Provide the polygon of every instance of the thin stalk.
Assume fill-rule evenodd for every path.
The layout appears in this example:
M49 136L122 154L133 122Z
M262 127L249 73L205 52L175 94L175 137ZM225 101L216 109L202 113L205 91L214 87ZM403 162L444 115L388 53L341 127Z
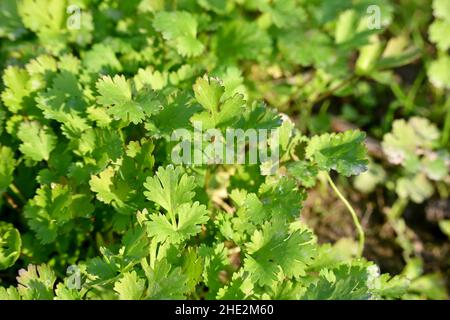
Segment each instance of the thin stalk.
M450 99L448 99L444 107L445 113L445 117L442 137L441 138L441 145L442 147L446 147L450 139Z
M362 227L356 213L353 208L349 202L343 195L336 186L328 173L326 173L327 180L334 191L340 199L345 205L351 214L354 223L359 235L358 255L361 256L363 252L365 240L365 235Z
M405 261L409 261L414 251L413 245L409 230L402 216L402 215L408 204L408 199L398 198L387 213L388 222L393 229L397 236L396 239L398 244L402 247L403 251L403 257Z
M400 86L397 82L392 82L390 86L391 90L396 98L396 99L400 101L404 104L407 99L407 97Z
M17 196L22 203L26 203L27 202L26 198L25 198L17 187L16 187L14 183L11 183L9 186L9 187L13 193Z
M426 76L426 73L423 71L421 71L415 80L412 86L412 87L408 93L405 102L405 113L408 114L412 113L414 110L415 105L414 102L417 95L418 91L420 88L422 83Z
M172 209L168 211L169 218L173 227L176 229L178 228L178 226L175 214L173 209Z

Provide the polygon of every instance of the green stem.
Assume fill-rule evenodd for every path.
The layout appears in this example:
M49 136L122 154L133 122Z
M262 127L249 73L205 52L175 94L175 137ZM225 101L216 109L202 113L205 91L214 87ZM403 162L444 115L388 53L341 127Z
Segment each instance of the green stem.
M410 232L402 216L408 204L408 200L403 198L399 197L394 203L390 209L387 213L388 222L393 229L396 234L396 238L397 242L403 250L403 257L405 261L409 261L414 253L414 249L411 237L409 236Z
M442 137L441 140L441 145L442 147L446 147L450 139L450 99L448 99L444 107L445 113L445 117Z
M173 227L176 229L177 229L177 223L174 211L172 208L170 211L168 211L169 218Z
M9 187L13 193L17 196L22 203L26 203L27 202L26 198L25 198L17 187L16 187L14 183L11 183L9 186Z
M328 173L326 173L326 176L329 183L332 188L337 195L345 205L350 212L354 223L359 235L359 240L358 255L361 256L363 252L365 240L365 235L362 227L356 213L353 208L348 201L339 190L336 186Z
M421 85L426 76L426 73L422 70L417 77L414 82L412 86L412 87L408 93L406 98L404 108L405 106L405 113L407 114L411 114L414 110L415 105L414 102L416 98L418 91L421 87Z
M390 86L391 90L396 98L398 100L402 102L404 104L407 99L407 98L400 85L396 82L392 82Z

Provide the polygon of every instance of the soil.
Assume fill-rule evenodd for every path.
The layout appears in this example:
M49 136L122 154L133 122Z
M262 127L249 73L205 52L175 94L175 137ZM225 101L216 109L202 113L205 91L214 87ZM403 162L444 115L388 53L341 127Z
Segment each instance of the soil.
M442 233L437 224L438 220L443 216L447 218L450 213L450 200L439 200L433 199L421 205L409 204L405 210L403 216L408 227L412 230L413 238L414 253L423 259L424 273L440 272L445 278L447 290L450 293L450 270L449 266L450 254L450 244L446 235ZM359 217L365 231L366 239L363 256L378 264L382 272L387 272L394 275L401 273L406 264L403 255L403 251L397 242L395 232L384 213L385 203L378 203L375 195L373 199L365 197L358 193L354 193L348 197ZM346 208L337 197L333 196L332 190L323 190L321 186L311 190L302 212L302 219L313 228L318 238L319 243L333 243L343 238L358 238L350 215Z

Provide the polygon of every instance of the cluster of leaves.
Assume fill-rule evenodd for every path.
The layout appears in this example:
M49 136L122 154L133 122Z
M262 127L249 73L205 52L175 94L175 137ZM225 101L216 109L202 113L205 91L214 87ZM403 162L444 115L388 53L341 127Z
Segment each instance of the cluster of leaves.
M394 121L392 131L384 136L382 144L383 152L388 162L400 170L394 170L388 175L382 166L372 161L369 165L369 170L355 179L355 187L365 193L373 192L377 186L385 184L388 188L396 193L397 199L387 215L388 221L397 234L397 241L403 249L403 255L407 264L403 272L411 281L410 290L415 293L408 295L404 298L416 298L425 296L436 299L445 299L445 291L441 274L435 273L424 275L423 262L413 247L414 233L407 225L402 215L409 201L420 204L434 196L436 189L446 197L446 187L450 179L450 159L448 150L442 148L441 135L437 127L426 118L418 117L412 117L407 121L400 119ZM440 217L438 223L443 233L449 235L448 230L449 220L444 217Z
M448 1L401 1L402 8L398 10L391 31L399 36L392 39L392 47L404 47L411 45L419 49L419 58L404 70L416 70L414 76L409 79L399 72L390 77L391 84L383 83L386 88L364 88L360 93L366 95L358 100L365 108L375 106L379 109L382 102L389 103L387 109L382 107L383 113L376 112L377 116L382 115L382 122L378 127L373 116L361 116L361 107L356 113L353 105L345 105L341 116L354 123L365 125L370 134L382 141L379 154L375 152L369 166L369 170L354 180L355 187L365 194L376 190L377 194L384 193L385 201L393 203L384 211L386 215L386 222L395 232L397 242L403 250L403 257L406 265L401 273L412 280L409 291L405 298L421 298L444 299L448 298L448 250L446 249L445 236L449 236L448 208L450 189L448 152L450 145L450 117L448 65L448 39L445 25L448 20L449 6ZM433 228L431 241L411 228L403 212L413 211L409 218L426 221L428 228ZM443 270L429 267L433 264L425 258L430 247L438 249L434 259L442 260ZM394 98L388 100L375 98L375 94L393 94ZM415 11L419 8L424 11L420 14ZM407 21L411 21L411 16L415 17L410 25ZM409 119L396 120L396 117ZM417 246L418 239L421 245ZM428 77L429 82L424 81Z
M412 117L407 121L400 119L394 121L392 131L384 135L382 146L384 155L389 163L396 166L400 166L401 170L394 173L387 177L385 170L380 166L375 163L371 163L368 172L361 175L355 179L355 186L363 192L372 192L377 185L384 183L390 185L391 181L396 193L400 198L410 200L416 203L422 203L433 195L435 190L433 183L445 183L449 180L450 156L448 151L442 148L441 141L441 135L437 127L426 118L416 117Z
M450 48L450 41L446 35L447 31L450 26L450 6L446 0L433 0L433 14L435 18L434 22L429 26L429 35L430 41L434 43L438 50L438 55L437 59L431 62L428 69L428 75L430 80L436 88L446 89L450 89L450 55L447 53Z
M170 299L193 298L224 299L359 299L400 297L407 285L406 279L379 274L374 264L332 245L319 245L312 231L298 219L308 188L313 187L320 176L333 170L346 177L363 173L369 165L364 144L365 134L357 130L306 137L293 124L259 101L264 100L281 111L301 112L299 127L318 134L329 128L328 117L312 116L312 109L327 96L353 97L372 113L376 103L360 97L374 95L368 80L385 86L396 81L392 69L416 60L419 53L406 34L386 40L382 31L393 23L394 7L388 0L315 0L233 1L65 0L3 0L0 4L0 63L3 67L0 115L0 190L4 196L0 201L0 268L13 272L20 268L17 287L0 288L0 299ZM201 121L204 128L280 129L281 159L276 174L264 177L274 164L182 167L171 166L172 131L182 128L193 132L193 121ZM439 169L433 158L403 146L395 132L387 144L414 156L418 164L414 169L402 162L409 174L425 175L433 181ZM381 9L381 28L368 29L367 8L375 4ZM80 8L79 26L74 28L68 21L77 18L66 9L74 5ZM82 283L78 288L65 269L73 264ZM354 106L343 110L350 119L358 118ZM424 142L430 153L437 154L433 142ZM443 0L436 11L446 6Z
M358 174L366 169L364 134L357 131L306 138L301 136L287 119L282 125L276 113L260 105L249 106L238 93L226 98L226 87L214 78L197 78L192 93L172 87L169 91L138 88L138 81L120 76L100 78L91 88L80 79L78 74L56 69L49 80L53 87L34 94L34 110L10 135L15 140L19 157L17 166L6 172L8 182L12 183L14 171L35 169L39 186L22 211L27 225L43 246L39 253L27 243L21 244L21 236L11 224L5 224L2 238L8 240L2 247L2 266L7 268L14 264L21 251L29 252L28 262L49 258L56 252L70 254L67 262L76 261L84 284L78 290L71 285L71 276L55 285L57 276L47 264L36 266L31 264L20 272L19 287L0 290L2 299L78 299L82 298L161 299L177 299L202 296L213 299L277 298L281 299L356 298L397 297L407 284L400 278L391 279L371 273L372 263L361 260L343 259L333 252L333 247L318 245L314 235L298 218L306 190L300 184L306 174L299 169L304 166L313 168L309 173L334 170L345 175ZM169 139L154 132L160 117L176 117L175 111L187 116L181 119L189 130L193 130L191 121L202 121L220 130L222 121L244 124L250 120L254 126L269 129L281 125L283 160L293 167L294 176L279 174L267 177L254 186L257 192L247 192L244 182L228 191L236 214L218 209L201 187L212 184L208 177L209 167L175 167L170 164L170 153L165 152ZM63 114L64 102L55 106L53 101L66 98L77 99L86 109ZM99 256L89 257L79 248L93 240L94 236L102 238ZM73 84L81 92L76 96L60 87L55 96L55 86L61 87L63 76L76 80ZM290 153L302 143L307 143L304 161L292 161ZM217 166L215 174L236 170ZM22 108L16 108L15 116L22 117ZM27 74L27 66L15 70ZM232 257L239 258L240 264L232 263ZM259 115L255 123L253 116L256 111ZM57 59L46 56L57 65Z
M383 149L389 161L396 165L400 165L404 168L404 172L400 178L396 181L396 191L400 198L408 198L415 202L422 202L433 194L433 185L428 181L444 181L449 179L450 157L448 151L444 149L436 150L440 145L440 134L437 128L425 118L411 117L408 122L401 120L396 120L393 125L392 133L386 134L383 141Z

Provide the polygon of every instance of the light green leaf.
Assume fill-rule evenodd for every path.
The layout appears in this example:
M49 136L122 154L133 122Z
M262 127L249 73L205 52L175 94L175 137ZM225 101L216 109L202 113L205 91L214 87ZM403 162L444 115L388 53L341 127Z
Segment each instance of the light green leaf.
M434 190L433 186L427 179L424 174L418 174L413 177L402 177L397 180L396 185L396 193L402 198L407 198L411 199L414 203L421 203L432 195Z
M237 122L244 112L246 103L245 102L242 95L238 94L225 99L225 89L218 79L210 78L206 77L198 78L193 88L196 99L206 110L205 112L199 113L191 117L191 121L201 121L204 128L228 128Z
M446 89L450 88L450 56L446 55L443 55L439 58L431 62L427 72L429 78L431 83L436 87Z
M0 301L9 300L20 300L21 298L21 297L18 291L15 287L10 286L9 288L0 287Z
M150 220L147 224L147 231L148 235L158 242L179 243L185 241L199 233L201 229L201 225L208 221L208 212L205 206L195 202L192 204L186 203L179 206L176 211L177 221L169 221L168 215L156 214L150 215Z
M14 157L13 151L8 147L4 146L0 146L0 192L4 192L13 181L13 174L16 164Z
M96 193L97 199L109 205L113 200L120 208L124 203L123 195L114 185L113 180L115 175L115 171L110 167L101 172L98 176L92 175L89 183L92 191Z
M0 221L0 270L6 269L12 266L19 257L21 252L21 247L22 243L19 231L11 224L6 222Z
M394 164L401 164L405 165L410 159L418 156L419 150L424 149L432 149L439 139L440 134L436 126L427 119L418 117L413 117L407 121L400 119L394 121L392 130L383 137L382 147L384 152L387 156L389 161Z
M36 161L49 160L50 154L56 146L57 138L51 129L45 126L41 126L38 122L25 122L20 125L18 133L18 137L22 142L19 148L26 158L32 160Z
M5 105L12 113L16 113L25 107L27 102L27 97L29 97L32 92L32 88L29 75L28 75L27 71L16 66L10 66L3 72L3 81L5 85L6 89L2 92L1 97Z
M450 20L450 5L449 1L445 0L433 0L432 7L433 9L433 13L435 17L444 19L449 20Z
M430 40L437 45L438 49L444 51L448 50L450 47L450 40L448 36L448 31L450 28L450 19L448 20L436 20L431 24L429 28L429 32Z
M173 42L179 54L183 56L198 56L204 50L204 46L197 38L197 20L189 13L184 11L166 12L161 11L161 12L156 13L153 23L153 25L157 31L162 32L164 39Z
M186 202L190 202L195 194L193 191L195 184L194 177L189 176L186 174L182 174L182 168L178 167L174 168L171 164L165 168L160 167L154 177L148 177L144 186L148 191L144 192L144 194L148 200L152 201L158 204L170 213L174 213L177 212L179 206Z
M439 222L439 226L442 231L445 234L450 238L450 220L442 220L440 221Z
M122 278L115 282L114 286L114 290L118 293L120 300L138 300L142 297L145 287L145 279L139 278L135 270L130 272L124 273Z
M64 283L58 283L56 288L55 291L55 296L54 300L82 300L82 298L79 290L75 289L71 289L67 287Z
M132 94L131 86L123 76L116 75L113 79L109 76L105 76L97 82L96 86L100 95L97 99L98 103L109 107L108 112L113 116L118 119L136 124L140 123L147 117L157 113L161 107L154 92L144 88L135 94Z
M198 78L196 82L193 87L194 93L197 100L203 107L214 115L218 112L220 100L224 92L224 87L220 84L219 80L212 78L208 79L206 76L202 78Z
M56 280L56 276L52 269L48 265L43 264L38 266L32 265L28 265L28 269L20 269L18 278L17 276L18 286L18 290L20 294L24 300L52 300L54 296L53 289L54 284Z

